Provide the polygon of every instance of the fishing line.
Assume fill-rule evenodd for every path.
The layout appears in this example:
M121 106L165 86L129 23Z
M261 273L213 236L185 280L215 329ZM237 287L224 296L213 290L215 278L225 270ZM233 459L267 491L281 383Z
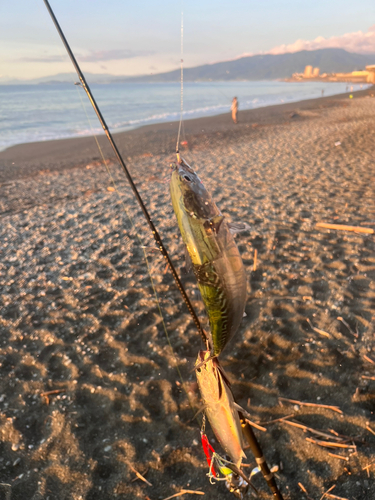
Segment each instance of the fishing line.
M179 164L181 161L179 151L181 129L183 122L183 89L184 91L183 84L183 2L181 1L181 46L180 69L180 118L176 146L176 150L177 160Z
M206 334L202 327L188 296L176 271L167 251L142 199L134 182L122 157L112 136L90 89L70 47L58 22L50 6L48 0L43 0L49 13L74 67L79 77L80 82L88 97L101 124L104 131L127 178L133 192L149 225L156 243L168 264L178 288L192 317L196 327L201 336L204 343L208 344L208 339Z
M146 249L138 233L134 222L130 214L127 209L121 193L113 176L108 165L108 160L106 159L97 137L95 133L90 119L80 92L78 87L82 88L80 84L76 82L76 86L80 101L90 127L93 138L94 138L104 165L109 176L113 187L119 199L125 213L131 225L137 239L140 247L142 250L151 284L165 335L175 361L175 367L181 382L182 387L185 393L190 406L195 415L194 418L199 422L199 421L196 417L196 411L186 388L185 383L178 365L178 359L174 351L168 332L160 303L159 297L156 288L152 274L149 260L147 256Z

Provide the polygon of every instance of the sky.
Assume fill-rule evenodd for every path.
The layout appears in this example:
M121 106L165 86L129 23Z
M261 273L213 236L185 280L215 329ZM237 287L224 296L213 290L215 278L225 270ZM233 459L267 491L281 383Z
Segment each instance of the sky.
M180 63L181 13L183 9L184 31L184 66L191 67L256 54L293 52L304 49L310 50L327 47L340 47L352 52L375 53L375 0L349 0L254 0L144 0L137 2L126 0L50 0L50 4L81 67L84 72L120 75L133 75L157 73L176 69ZM74 71L45 6L43 0L0 0L0 80L11 79L29 79Z

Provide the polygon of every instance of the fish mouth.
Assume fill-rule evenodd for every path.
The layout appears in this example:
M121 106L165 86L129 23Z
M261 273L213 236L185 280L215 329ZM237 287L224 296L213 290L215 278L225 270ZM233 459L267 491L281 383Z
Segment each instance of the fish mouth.
M194 170L189 166L183 158L181 158L180 162L176 163L171 163L170 166L172 171L177 171L181 177L186 172L193 174L195 174Z
M187 162L182 158L180 158L180 160L176 166L180 174L187 171L188 172L194 174L196 173L194 171Z
M202 351L199 351L197 360L195 366L194 370L204 365L210 361L218 368L221 369L221 367L218 360L216 356L212 356L210 350L204 350L206 351L200 350Z
M200 352L199 350L198 357L200 362L204 361L207 353L208 352L210 351L205 351L201 350Z

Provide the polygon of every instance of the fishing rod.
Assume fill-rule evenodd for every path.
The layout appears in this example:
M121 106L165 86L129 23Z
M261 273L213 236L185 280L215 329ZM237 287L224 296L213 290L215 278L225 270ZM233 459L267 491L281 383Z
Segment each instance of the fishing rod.
M258 465L266 482L272 493L275 500L283 500L283 497L278 487L272 472L271 472L258 442L252 428L246 419L241 411L238 411L239 416L243 433L246 439Z
M106 135L115 153L116 157L124 171L133 192L139 204L151 230L156 243L160 251L166 260L178 288L183 298L192 317L196 327L202 338L203 342L207 345L209 341L207 336L200 323L172 262L159 234L141 197L136 186L124 161L110 132L103 116L86 81L84 76L61 28L48 1L49 0L43 0L55 26L62 41L66 49L70 59L78 75L81 85L85 91Z
M272 493L274 500L283 500L283 497L279 489L272 472L270 470L258 441L250 425L246 419L242 411L238 411L239 426L241 426L241 430L248 443L260 470L268 486ZM180 118L177 136L176 151L177 163L183 166L187 166L186 162L181 158L179 148L181 131L183 120L183 36L183 10L181 13L181 50L180 83L181 101ZM198 378L198 386L205 402L208 406L202 391L203 386L207 388L207 383L202 381L200 385ZM204 359L201 363L196 364L195 369L200 372L200 367L212 358L210 354L209 358ZM221 393L225 392L225 378L220 386L222 390ZM232 393L228 386L228 393L232 395L233 403L235 403ZM230 413L235 412L234 407L230 406ZM206 394L211 393L211 388L209 388ZM238 468L236 474L242 474ZM234 429L237 426L232 421ZM219 379L220 381L220 369L218 372ZM218 363L218 359L215 355L214 357ZM211 426L216 433L211 421ZM211 473L211 464L209 466ZM173 194L172 196L172 204L173 202ZM216 413L217 411L212 412Z

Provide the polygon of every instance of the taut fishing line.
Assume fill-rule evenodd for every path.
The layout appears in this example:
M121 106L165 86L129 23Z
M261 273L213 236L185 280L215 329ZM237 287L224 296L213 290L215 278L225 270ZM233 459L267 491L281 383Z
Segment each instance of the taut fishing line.
M132 189L152 231L153 236L171 271L180 292L185 302L197 328L201 335L203 340L206 341L206 335L193 308L167 252L138 191L110 132L80 68L55 16L49 4L48 0L44 0L44 2L78 75L80 80L80 85L85 91L94 109L106 135L115 153L117 158L125 173ZM172 351L176 364L176 368L182 383L182 386L188 398L189 404L194 412L194 409L187 392L185 386L181 373L178 366L178 362L173 350L162 313L160 303L152 276L148 260L144 246L140 244L144 255L148 272L162 322L168 343ZM112 182L113 186L119 197L139 242L142 243L132 220L123 202L115 181L110 171L96 135L93 133L98 148L104 164ZM79 95L92 132L93 128L80 95Z
M53 12L48 0L43 0L62 41L67 51L73 65L79 77L80 82L88 97L101 124L104 131L127 178L133 192L138 202L150 228L156 243L168 264L178 288L191 315L198 331L201 335L204 342L207 342L207 336L202 327L176 271L167 251L164 246L161 238L153 222L133 180L112 136L90 89L60 26Z
M183 84L183 2L181 1L181 46L180 69L180 117L177 137L176 148L177 161L180 162L179 148L180 142L181 129L183 122L183 89L184 91Z
M147 269L155 299L165 335L175 361L175 367L178 373L178 375L181 381L182 387L186 395L191 408L195 414L195 419L197 415L188 392L185 387L185 383L178 365L178 359L173 349L165 322L161 307L159 298L151 271L149 260L147 256L146 250L136 228L133 220L124 203L121 192L119 190L116 182L109 168L107 159L105 157L102 149L100 145L96 134L95 133L85 105L78 87L82 88L80 84L76 84L77 91L80 99L81 104L89 124L93 138L94 138L100 154L102 161L111 180L112 185L119 199L125 213L131 225L140 247L142 250L146 264Z

